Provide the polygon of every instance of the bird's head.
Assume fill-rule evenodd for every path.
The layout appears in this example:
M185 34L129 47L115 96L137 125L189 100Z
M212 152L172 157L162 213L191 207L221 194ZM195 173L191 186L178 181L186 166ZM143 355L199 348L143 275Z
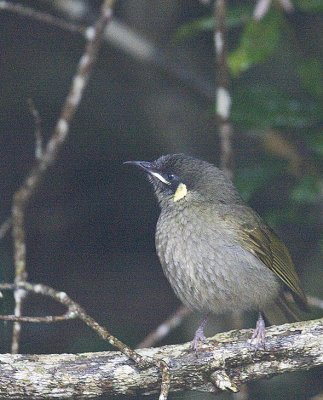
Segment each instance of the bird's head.
M163 156L152 162L140 161L128 161L124 164L131 164L137 166L146 173L154 188L155 193L162 208L171 205L175 206L192 201L197 201L218 202L227 204L240 203L241 199L228 178L226 178L222 171L210 163L182 154L173 154Z

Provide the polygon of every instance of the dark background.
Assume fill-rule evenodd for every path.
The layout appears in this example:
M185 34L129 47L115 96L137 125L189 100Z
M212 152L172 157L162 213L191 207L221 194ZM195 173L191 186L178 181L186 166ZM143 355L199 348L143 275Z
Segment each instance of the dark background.
M55 164L49 171L27 210L27 249L29 281L44 283L66 292L96 319L127 344L134 346L174 311L179 304L162 273L154 248L154 230L159 211L150 186L138 172L122 165L125 160L152 160L165 153L184 152L219 164L220 153L212 101L215 80L212 30L204 29L195 21L209 22L212 10L197 1L118 1L115 11L116 19L154 45L154 63L136 59L119 47L108 42L104 43L95 69L71 127L70 135ZM271 52L259 60L250 60L251 67L232 78L235 173L235 181L242 195L275 229L288 245L307 293L321 298L323 276L321 259L322 239L322 134L321 129L322 89L316 66L322 63L322 17L320 6L306 8L306 2L298 0L294 14L287 15L277 8L273 18L281 18L283 26ZM1 222L10 215L12 196L34 163L34 122L27 105L27 99L32 98L41 116L45 140L50 137L84 46L84 40L79 36L10 13L0 12L0 174ZM80 322L71 321L51 325L27 324L23 326L21 353L86 352L111 348ZM322 391L322 371L316 370L281 377L251 385L251 399L307 399ZM100 2L74 1L82 7L74 18L61 5L74 2L25 1L24 4L82 24L92 23L98 14ZM249 19L240 18L229 30L230 50L241 49L254 1L231 1L230 8L240 17L244 11ZM0 243L0 279L9 282L14 279L11 238L8 234ZM59 306L42 297L30 296L24 311L29 315L46 315L62 312ZM192 316L162 343L172 343L191 340L199 316ZM1 323L0 351L9 352L11 324ZM216 318L207 328L209 335L231 327L224 318ZM1 313L12 314L12 296L6 293L1 303ZM207 398L206 394L175 395L171 398ZM323 312L314 309L309 318L319 317ZM250 319L245 326L253 327L255 319Z

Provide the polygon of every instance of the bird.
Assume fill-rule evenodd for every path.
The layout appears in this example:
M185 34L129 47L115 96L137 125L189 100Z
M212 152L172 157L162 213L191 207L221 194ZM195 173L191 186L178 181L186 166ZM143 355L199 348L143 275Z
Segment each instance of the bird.
M298 318L286 298L286 292L290 292L295 302L301 310L308 311L307 300L288 249L272 229L253 209L246 204L235 188L232 182L221 170L211 163L183 154L169 154L160 157L154 161L128 161L124 163L133 165L145 172L152 185L160 207L160 213L156 227L155 240L156 250L164 273L175 293L182 303L192 310L204 315L192 342L192 349L197 350L200 342L205 341L204 329L209 315L235 312L258 311L258 318L250 342L258 348L265 345L265 321L264 314L269 310L281 310L289 321Z

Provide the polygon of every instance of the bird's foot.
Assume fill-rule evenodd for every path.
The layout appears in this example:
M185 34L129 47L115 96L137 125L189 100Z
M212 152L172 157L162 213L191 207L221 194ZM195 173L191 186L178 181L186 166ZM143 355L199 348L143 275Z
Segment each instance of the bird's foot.
M199 342L205 342L206 340L206 338L204 334L204 329L207 322L208 316L208 315L204 317L195 333L194 339L193 340L191 344L191 347L196 353L198 349Z
M260 312L259 315L256 325L255 329L251 338L248 342L251 345L256 349L254 350L258 350L265 347L265 322Z
M191 348L196 352L197 352L199 343L201 342L205 342L206 340L206 338L202 329L201 331L199 327L196 332L193 340L191 344Z

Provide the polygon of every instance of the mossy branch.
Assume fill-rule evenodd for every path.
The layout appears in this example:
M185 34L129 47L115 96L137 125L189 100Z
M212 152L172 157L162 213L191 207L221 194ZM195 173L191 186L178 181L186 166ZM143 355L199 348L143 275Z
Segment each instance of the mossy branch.
M283 373L310 369L323 365L323 319L269 327L267 331L266 349L257 351L248 345L248 339L251 334L251 330L232 331L216 335L201 346L197 357L190 349L190 343L138 350L142 356L166 361L170 368L171 377L170 390L175 392L192 390L214 392L220 392L220 388L235 391L244 383L274 376ZM139 370L134 362L119 352L98 352L100 353L36 355L0 355L0 398L5 399L43 399L60 398L87 399L102 395L121 395L136 396L144 394L156 393L160 391L161 377L159 369L155 366Z

